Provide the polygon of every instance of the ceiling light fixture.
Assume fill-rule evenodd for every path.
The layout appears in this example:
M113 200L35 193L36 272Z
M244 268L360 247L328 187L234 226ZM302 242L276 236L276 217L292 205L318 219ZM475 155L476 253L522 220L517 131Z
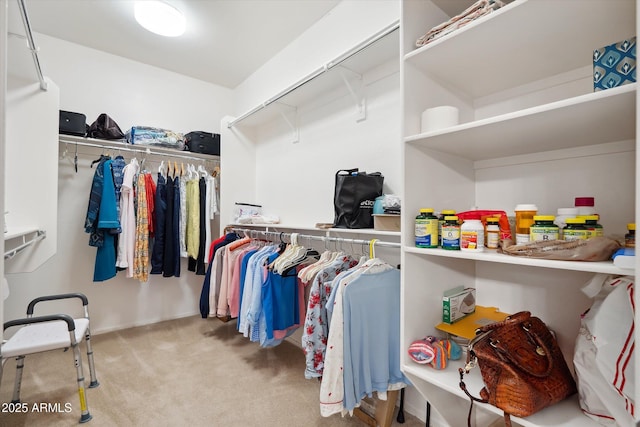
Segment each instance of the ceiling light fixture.
M163 36L172 37L176 37L181 35L185 32L186 26L186 20L183 14L178 10L164 1L149 0L137 1L135 4L135 18L140 25L149 31Z

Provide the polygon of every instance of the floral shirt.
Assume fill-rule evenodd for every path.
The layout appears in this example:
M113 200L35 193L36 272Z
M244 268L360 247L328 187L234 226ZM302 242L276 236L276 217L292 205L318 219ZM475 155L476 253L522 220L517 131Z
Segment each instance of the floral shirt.
M333 279L340 273L351 268L357 264L357 260L349 256L342 255L322 269L317 273L312 282L309 297L302 338L302 346L306 361L305 378L318 378L322 376L324 365L324 358L328 336L328 332L327 313L325 305L331 293Z

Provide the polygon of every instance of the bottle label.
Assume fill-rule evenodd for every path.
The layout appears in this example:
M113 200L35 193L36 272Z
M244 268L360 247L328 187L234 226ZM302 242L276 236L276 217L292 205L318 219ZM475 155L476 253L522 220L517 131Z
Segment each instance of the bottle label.
M474 250L479 249L478 244L478 232L474 231L462 231L461 234L461 244L460 242L461 249Z
M557 240L559 237L559 231L558 227L533 226L530 229L530 241L534 242L537 241L542 241Z
M487 237L486 242L487 248L492 249L497 249L499 244L499 231L488 230L487 233Z
M446 225L446 224L442 226L442 243L441 245L443 249L452 249L456 250L460 249L460 227L456 225Z
M564 240L569 241L583 239L587 240L588 236L588 231L583 229L584 230L576 229L566 229L566 227L563 231L563 236Z
M529 242L530 240L530 235L528 234L516 233L516 244L525 244Z
M415 229L415 238L417 247L428 248L433 248L437 247L438 243L438 221L435 217L434 219L424 219L416 220Z

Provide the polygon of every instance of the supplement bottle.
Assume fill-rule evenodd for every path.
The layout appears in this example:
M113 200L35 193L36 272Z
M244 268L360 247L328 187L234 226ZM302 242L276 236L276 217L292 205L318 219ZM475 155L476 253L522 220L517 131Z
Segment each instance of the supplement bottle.
M534 223L533 218L537 213L537 206L533 204L519 204L514 209L516 217L516 244L524 244L529 242L530 232L529 228Z
M452 216L456 214L456 210L442 210L438 219L438 231L439 245L442 246L442 227L445 222L445 217L448 216Z
M567 241L583 239L586 240L588 237L588 231L585 226L585 222L583 218L568 218L566 221L566 225L563 230L563 239Z
M499 244L500 231L499 226L499 218L491 217L486 219L486 238L485 240L487 249L497 249Z
M530 242L539 241L559 240L559 227L554 222L555 217L552 215L536 215L534 218L534 224L530 228Z
M583 216L577 216L585 220L585 226L588 232L588 238L599 236L604 236L603 227L598 222L599 217L596 215L585 215Z
M635 223L631 223L627 224L627 226L628 231L625 235L625 248L635 248L635 233L636 227Z
M436 248L438 245L438 218L433 214L434 210L431 208L422 208L419 215L416 217L415 224L415 233L416 247L423 248Z
M460 239L461 227L458 220L458 217L454 215L450 216L446 216L444 224L442 226L442 241L441 245L442 249L451 250L460 250Z
M470 220L465 220L461 227L461 237L460 241L461 251L483 252L484 248L484 227L481 220L477 219L468 219Z

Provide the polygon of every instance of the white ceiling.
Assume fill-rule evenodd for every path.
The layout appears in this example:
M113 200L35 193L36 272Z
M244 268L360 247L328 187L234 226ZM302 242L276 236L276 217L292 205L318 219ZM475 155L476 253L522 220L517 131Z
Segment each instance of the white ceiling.
M177 38L167 38L150 33L138 25L133 16L134 0L24 0L33 33L44 34L166 69L229 88L235 87L337 5L341 0L166 0L185 14L188 23L185 35ZM9 31L24 35L24 29L18 13L17 1L9 0ZM33 34L37 45L37 34Z

